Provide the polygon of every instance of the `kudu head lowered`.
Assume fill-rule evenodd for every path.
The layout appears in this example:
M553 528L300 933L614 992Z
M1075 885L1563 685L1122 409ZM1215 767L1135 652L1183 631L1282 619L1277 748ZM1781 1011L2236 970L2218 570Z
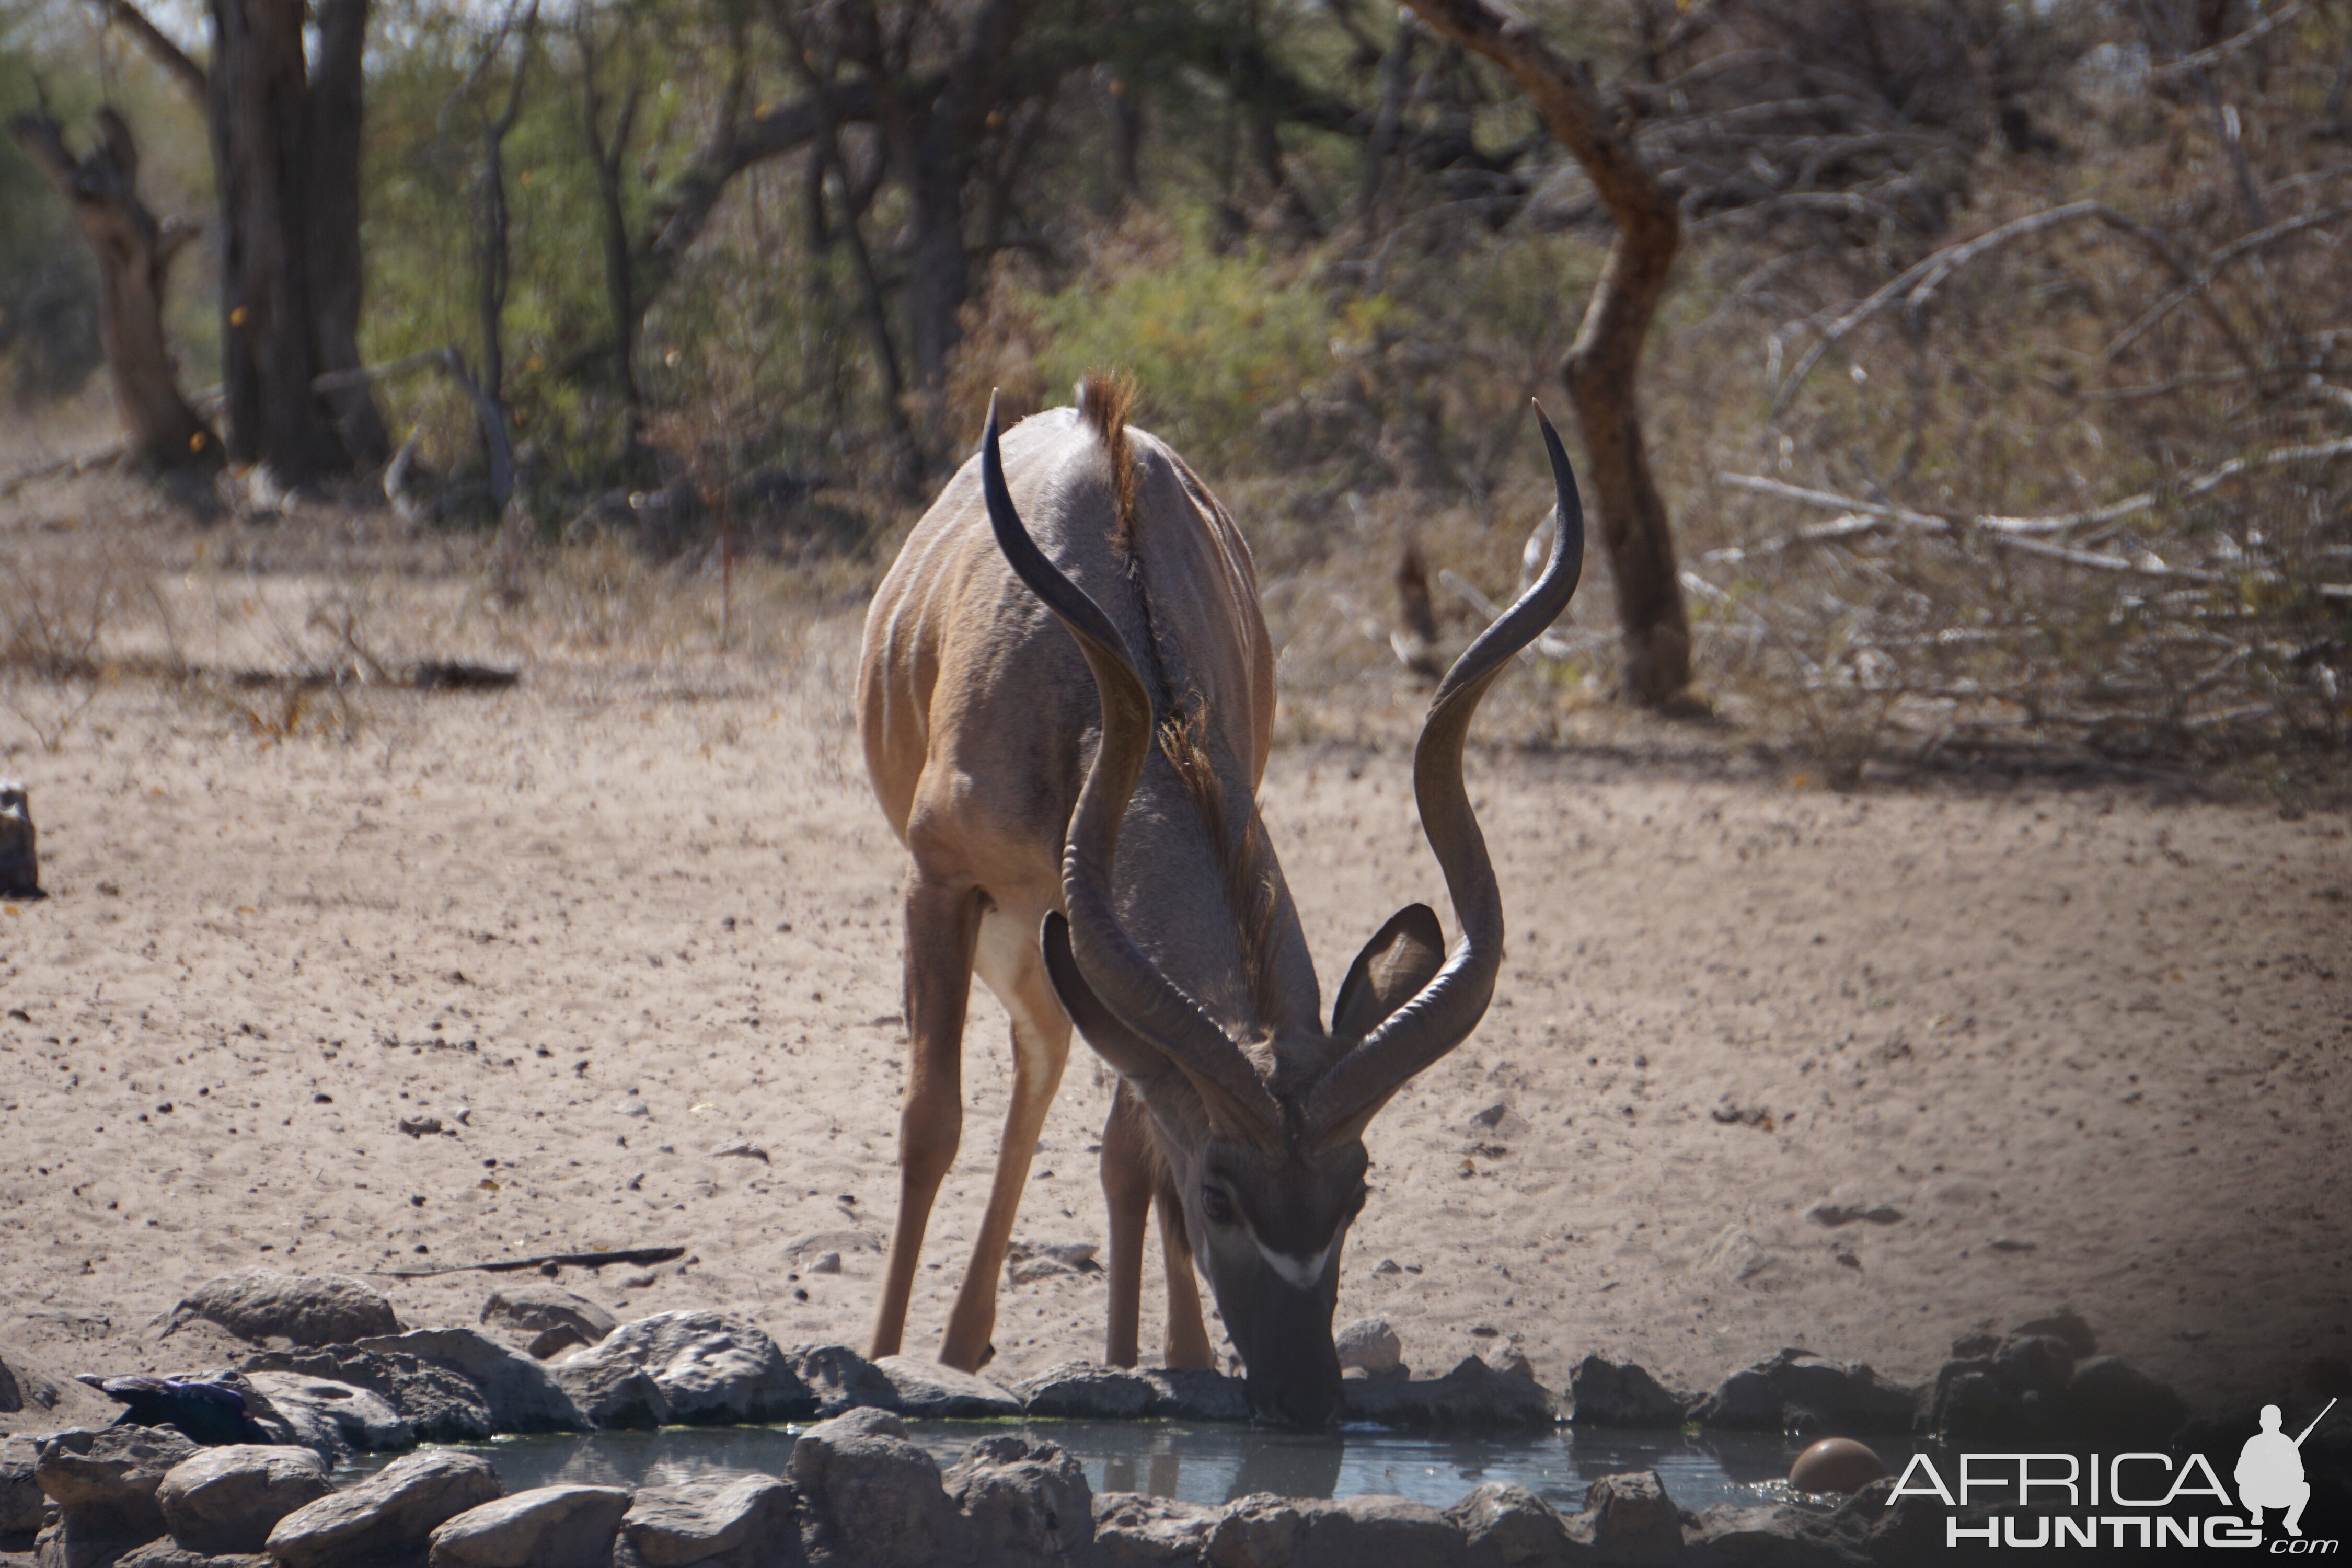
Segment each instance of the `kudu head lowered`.
M1567 607L1580 578L1583 520L1572 474L1556 430L1537 410L1556 483L1558 524L1542 576L1458 658L1434 697L1414 752L1418 812L1463 928L1450 954L1433 910L1414 903L1390 919L1357 957L1339 992L1327 1031L1311 1005L1288 1009L1253 1038L1237 1039L1136 946L1117 917L1111 874L1122 822L1162 720L1121 634L1102 608L1045 558L1020 521L1005 483L992 403L982 450L982 492L997 542L1017 575L1058 616L1092 669L1101 709L1101 738L1067 829L1063 867L1064 914L1048 915L1042 936L1050 979L1076 1027L1144 1102L1183 1205L1193 1251L1246 1369L1246 1396L1260 1419L1319 1426L1340 1403L1340 1373L1331 1333L1343 1240L1367 1194L1363 1129L1403 1084L1463 1041L1488 1008L1504 949L1504 918L1496 880L1463 781L1463 750L1471 718L1497 674ZM1286 897L1269 856L1269 895Z

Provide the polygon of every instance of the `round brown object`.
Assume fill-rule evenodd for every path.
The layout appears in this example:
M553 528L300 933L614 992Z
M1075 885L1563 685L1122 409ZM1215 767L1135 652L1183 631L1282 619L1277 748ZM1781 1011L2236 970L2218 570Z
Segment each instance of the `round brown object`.
M1818 1441L1805 1449L1793 1463L1789 1477L1790 1485L1800 1491L1850 1494L1889 1473L1885 1462L1868 1447L1853 1439L1834 1437Z

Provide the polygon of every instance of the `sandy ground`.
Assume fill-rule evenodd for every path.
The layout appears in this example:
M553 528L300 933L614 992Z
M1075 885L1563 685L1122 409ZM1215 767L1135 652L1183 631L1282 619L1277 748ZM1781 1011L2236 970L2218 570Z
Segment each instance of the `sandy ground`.
M373 1272L584 1248L682 1244L686 1264L565 1277L625 1316L696 1305L743 1310L781 1339L864 1343L892 1206L901 1055L897 847L865 787L845 695L857 619L846 607L796 632L786 658L656 663L544 659L517 692L457 698L371 690L341 722L273 735L270 707L132 680L106 688L50 753L18 715L0 714L1 768L29 782L53 899L0 908L0 1333L18 1354L63 1373L217 1365L226 1347L152 1327L195 1281L240 1266ZM1958 1332L2073 1305L2114 1348L2212 1409L2280 1398L2321 1358L2351 1356L2352 848L2342 816L2158 798L2134 785L1820 792L1725 743L1682 749L1621 727L1611 742L1477 752L1473 787L1500 863L1514 944L1495 1008L1476 1036L1402 1094L1370 1129L1375 1192L1348 1255L1339 1316L1386 1315L1421 1370L1517 1342L1549 1384L1593 1351L1696 1387L1787 1344L1925 1380ZM1329 985L1386 910L1443 891L1412 816L1403 747L1297 742L1276 751L1263 805ZM1005 1100L1003 1016L976 991L962 1152L933 1224L908 1348L935 1345L983 1196ZM1109 1083L1081 1049L1040 1144L1019 1237L1100 1240L1093 1154ZM1004 1288L992 1371L1007 1379L1100 1351L1104 1287L1089 1274ZM378 1280L411 1323L472 1322L494 1276ZM1806 1216L1823 1201L1900 1213L1832 1229ZM247 604L217 637L293 622ZM1381 674L1379 701L1400 712L1417 700ZM837 1277L801 1267L825 1249L844 1254Z

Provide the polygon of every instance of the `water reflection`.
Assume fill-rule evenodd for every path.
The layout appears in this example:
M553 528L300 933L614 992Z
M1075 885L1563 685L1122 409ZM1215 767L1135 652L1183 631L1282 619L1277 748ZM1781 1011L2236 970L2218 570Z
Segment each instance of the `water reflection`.
M1237 1426L1142 1422L908 1422L908 1434L945 1467L956 1462L973 1440L1013 1432L1060 1445L1079 1461L1095 1490L1136 1491L1212 1507L1259 1491L1294 1498L1393 1494L1443 1509L1484 1481L1512 1482L1570 1511L1580 1508L1592 1480L1626 1470L1654 1469L1677 1504L1697 1510L1716 1502L1759 1503L1772 1496L1802 1443L1773 1435L1574 1430L1511 1435L1411 1434L1369 1429L1306 1434ZM479 1447L494 1460L509 1491L552 1484L659 1485L787 1471L799 1427L673 1428L506 1439ZM1899 1441L1875 1444L1888 1464L1899 1468L1912 1447Z

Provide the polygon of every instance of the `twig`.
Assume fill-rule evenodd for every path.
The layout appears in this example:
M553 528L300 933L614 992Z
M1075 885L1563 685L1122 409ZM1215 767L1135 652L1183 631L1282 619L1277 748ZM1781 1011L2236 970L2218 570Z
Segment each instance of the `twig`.
M120 459L127 450L128 442L117 441L107 446L81 453L44 462L0 478L0 500L11 496L27 484L60 474L75 477Z
M656 1247L535 1256L529 1258L408 1270L362 1270L370 1276L402 1279L428 1278L466 1271L510 1272L541 1268L550 1264L596 1268L614 1264L650 1265L669 1261L684 1256L685 1247Z
M2202 270L2159 300L2107 346L2105 358L2112 361L2178 306L2192 297L2200 297L2230 265L2275 241L2302 231L2352 216L2352 204L2330 208L2277 223L2246 236L2214 253Z
M2291 0L2288 4L2243 31L2221 43L2149 69L2147 76L2151 82L2167 77L2199 70L2250 46L2300 15L2310 0Z
M443 347L421 351L384 363L329 372L315 377L311 384L314 391L326 392L361 385L404 373L410 370L436 366L449 369L451 349Z
M2032 214L1931 255L1896 277L1828 329L1821 340L1811 348L1776 394L1770 413L1777 418L1799 387L1832 347L1900 297L1914 310L1925 304L1955 270L2008 242L2081 218L2090 218L2141 242L2178 275L2187 279L2188 268L2156 232L2100 202L2082 201Z

